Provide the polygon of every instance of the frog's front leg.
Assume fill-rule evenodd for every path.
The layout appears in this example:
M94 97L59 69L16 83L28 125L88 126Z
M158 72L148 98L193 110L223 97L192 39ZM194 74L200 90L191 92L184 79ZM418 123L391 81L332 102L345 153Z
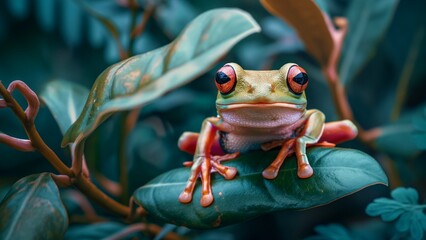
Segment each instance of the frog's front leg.
M298 173L297 173L300 178L308 178L312 176L313 170L309 163L308 159L306 155L306 144L312 144L317 143L321 136L324 128L325 116L321 111L317 110L310 110L306 113L307 115L307 119L303 128L299 136L294 139L289 139L283 144L279 153L273 162L263 172L263 176L268 179L274 179L277 177L279 170L285 159L293 148L297 158L298 164Z
M238 171L233 167L228 167L220 164L220 161L227 160L230 158L235 158L238 154L219 156L211 156L211 149L214 142L217 131L218 118L213 117L205 119L198 137L189 179L188 179L186 187L179 197L179 201L183 203L188 203L192 201L193 193L198 176L201 176L202 188L202 196L199 203L204 207L209 206L214 200L212 192L210 179L211 171L215 170L227 179L233 179Z

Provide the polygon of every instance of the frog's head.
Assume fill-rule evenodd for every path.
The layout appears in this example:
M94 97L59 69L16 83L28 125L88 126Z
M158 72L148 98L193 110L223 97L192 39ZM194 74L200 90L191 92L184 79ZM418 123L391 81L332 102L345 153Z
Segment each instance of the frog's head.
M282 66L279 70L263 71L259 71L245 70L237 64L233 63L228 63L218 70L215 76L215 83L219 91L216 103L218 114L228 123L251 127L261 126L265 124L277 126L280 125L290 124L297 120L305 113L306 107L306 97L304 91L308 84L308 77L304 69L293 63L288 63Z

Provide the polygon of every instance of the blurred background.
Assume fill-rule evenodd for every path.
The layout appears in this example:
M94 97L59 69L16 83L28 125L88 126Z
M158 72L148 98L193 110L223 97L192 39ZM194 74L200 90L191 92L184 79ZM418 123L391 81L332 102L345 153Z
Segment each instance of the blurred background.
M423 0L400 1L377 1L321 0L316 3L331 16L347 16L349 28L338 70L346 89L355 118L366 129L381 127L384 135L375 140L373 149L356 139L342 146L364 150L381 163L388 175L392 188L399 186L415 187L424 200L426 187L426 93L426 13L426 4ZM219 63L207 73L189 84L171 92L142 109L136 125L129 137L127 151L130 192L165 171L182 166L182 162L191 160L191 156L179 151L175 143L183 131L198 131L204 118L215 115L216 88L213 81L214 72L226 62L236 62L246 69L277 69L287 62L295 62L306 69L311 79L307 90L308 108L317 108L325 113L329 121L337 119L329 88L319 66L309 55L295 32L283 21L270 15L257 1L249 0L226 1L164 0L137 0L136 18L138 22L149 12L150 16L145 29L134 41L131 53L140 54L167 44L176 37L183 27L199 14L210 9L222 7L237 7L249 12L262 27L262 32L251 36L241 42ZM48 82L59 79L78 83L90 89L97 76L110 65L120 60L119 47L110 31L99 20L100 13L117 27L120 44L127 50L130 43L131 11L127 0L5 0L0 2L0 78L6 86L15 79L23 80L38 93ZM365 214L365 207L375 198L389 195L389 187L373 186L328 205L309 210L269 214L247 222L211 231L192 231L185 233L192 238L207 239L297 239L316 234L314 228L319 225L338 223L360 234L368 228L380 238L392 236L389 226ZM118 161L119 117L111 117L88 140L86 151L89 166L99 176L96 181L118 181ZM9 186L18 179L29 174L53 170L40 154L19 152L0 144L0 200ZM64 159L69 160L69 153L60 147L62 136L58 126L46 107L42 107L35 123L45 141ZM63 198L71 219L67 238L83 232L81 223L91 222L76 217L83 211L75 190L64 190ZM0 113L0 131L15 136L24 138L26 134L10 110L2 109ZM103 215L103 210L93 206Z

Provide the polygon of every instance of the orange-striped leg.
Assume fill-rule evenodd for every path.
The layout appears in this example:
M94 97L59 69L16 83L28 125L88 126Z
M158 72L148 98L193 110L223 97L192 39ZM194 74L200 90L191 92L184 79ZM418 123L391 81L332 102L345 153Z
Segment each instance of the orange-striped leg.
M279 170L285 159L288 155L290 151L293 147L295 139L290 139L283 143L280 151L274 160L262 173L263 177L267 179L274 179L277 177Z
M204 207L211 205L214 199L212 193L210 176L212 171L216 171L218 172L227 179L233 179L237 173L236 168L224 166L219 162L232 159L238 156L238 153L230 154L219 156L212 156L211 152L213 144L217 141L216 136L217 129L213 123L218 119L214 118L209 118L204 121L199 135L198 136L194 133L184 136L184 140L179 142L179 148L192 151L191 145L195 138L197 142L195 148L194 155L194 159L192 164L185 163L186 166L191 166L191 172L185 188L179 197L179 201L183 203L188 203L192 201L193 193L197 179L200 175L202 184L202 195L199 203Z
M294 151L296 154L298 166L298 177L303 178L307 178L313 175L313 170L309 163L308 159L306 155L306 148L308 144L310 145L317 144L319 139L322 134L324 127L324 123L325 117L323 113L317 110L310 110L306 112L307 118L303 128L300 134L297 138L284 141L279 153L272 163L262 173L265 178L270 179L274 179L277 177L279 170L283 163L286 157ZM262 147L263 150L267 150L276 147L281 141L274 141L274 142L263 144Z

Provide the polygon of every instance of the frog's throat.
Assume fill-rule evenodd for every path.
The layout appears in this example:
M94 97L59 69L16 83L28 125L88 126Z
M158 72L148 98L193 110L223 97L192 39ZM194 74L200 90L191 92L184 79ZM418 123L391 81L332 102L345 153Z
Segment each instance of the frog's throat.
M243 108L281 108L298 109L303 110L306 108L306 104L298 104L290 103L278 102L276 103L244 103L224 104L217 104L217 109L220 110L227 110Z

